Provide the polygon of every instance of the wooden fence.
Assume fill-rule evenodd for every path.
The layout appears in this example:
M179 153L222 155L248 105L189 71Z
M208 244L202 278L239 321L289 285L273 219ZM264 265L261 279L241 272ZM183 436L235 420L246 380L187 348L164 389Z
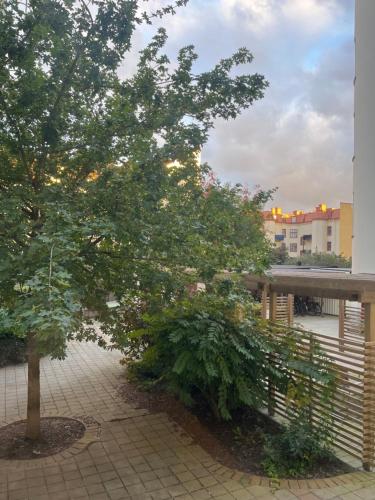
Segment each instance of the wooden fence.
M361 303L355 304L351 304L346 301L340 301L339 306L340 334L341 337L348 339L353 339L364 338L364 334L365 312L364 307Z
M365 342L364 338L351 339L328 336L291 327L280 328L281 322L276 320L277 328L275 334L281 336L292 332L297 340L295 344L300 357L310 357L312 352L312 343L318 343L335 377L335 385L334 394L329 403L323 403L321 397L324 386L319 382L312 380L306 380L306 384L310 384L312 397L309 410L314 422L323 412L331 418L335 445L351 455L361 460L365 468L369 470L374 466L375 460L375 342ZM285 396L269 387L269 414L275 413L284 417L288 417L287 406ZM298 373L292 375L299 377Z
M283 323L287 325L293 325L294 319L294 296L290 294L277 294L276 298L269 297L267 294L262 300L262 314L264 319L268 318L273 317L275 321Z
M310 342L318 342L323 350L336 379L335 392L327 408L323 408L320 395L324 389L317 381L306 380L306 383L313 384L313 397L310 410L313 416L327 409L332 418L335 441L336 445L352 455L360 459L367 470L375 467L375 275L353 275L349 273L324 272L290 269L272 269L266 276L248 275L244 278L247 288L253 292L262 292L262 316L269 319L270 325L278 324L277 332L294 332L297 337L300 349L306 356L311 355ZM294 328L291 312L288 316L287 298L296 295L336 300L340 302L340 319L337 333L326 335ZM275 392L274 388L269 387L269 411L285 416L286 402L284 396ZM292 304L291 297L288 304Z

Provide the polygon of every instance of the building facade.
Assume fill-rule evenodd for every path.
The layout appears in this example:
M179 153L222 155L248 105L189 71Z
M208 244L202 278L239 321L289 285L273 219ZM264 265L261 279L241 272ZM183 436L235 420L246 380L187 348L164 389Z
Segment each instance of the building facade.
M375 235L374 225L375 201L374 191L375 181L375 142L373 136L375 124L375 101L374 97L375 75L375 32L374 28L375 18L375 0L356 0L355 48L355 103L354 126L354 174L353 178L354 208L353 241L353 274L366 273L375 274L375 259L374 255Z
M328 208L325 204L321 204L312 212L305 212L298 210L291 213L283 213L281 208L273 208L272 210L263 212L264 225L266 233L271 242L278 247L284 246L291 257L297 257L304 254L315 253L330 253L343 256L348 258L352 256L352 224L353 212L351 203L340 203L340 208Z

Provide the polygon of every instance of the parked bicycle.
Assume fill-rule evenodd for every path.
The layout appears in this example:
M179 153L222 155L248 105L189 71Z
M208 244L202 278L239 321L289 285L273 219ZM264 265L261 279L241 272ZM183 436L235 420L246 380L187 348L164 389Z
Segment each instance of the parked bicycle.
M301 315L299 316L312 315L321 315L322 311L321 304L310 297L294 296L294 313L296 316Z

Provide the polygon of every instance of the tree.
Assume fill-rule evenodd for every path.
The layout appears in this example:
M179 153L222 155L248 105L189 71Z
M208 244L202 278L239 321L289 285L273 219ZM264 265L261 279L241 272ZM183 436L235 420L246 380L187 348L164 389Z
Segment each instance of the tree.
M19 0L3 0L0 9L0 315L1 326L28 340L28 396L26 437L33 439L40 438L40 399L39 360L42 353L63 359L67 342L75 333L104 342L85 322L84 310L95 310L106 334L121 334L124 320L120 313L105 306L110 291L123 305L138 303L150 295L167 301L173 290L187 281L226 265L261 269L266 259L267 245L261 231L261 220L257 213L264 194L243 201L238 186L234 188L216 183L208 193L202 181L209 168L197 165L196 154L206 140L215 118L232 119L262 96L268 82L259 74L230 76L237 66L252 62L252 55L244 48L218 63L212 70L196 75L191 70L197 57L192 46L181 48L173 70L168 57L161 52L166 41L166 30L159 29L149 45L140 53L137 73L129 79L119 79L118 67L127 55L136 26L175 11L170 5L152 14L142 13L136 0L29 0L27 7ZM188 0L178 0L176 7L186 4Z
M286 262L288 264L323 267L338 268L351 268L351 258L347 258L342 255L338 255L330 253L313 253L311 254L304 254L298 257L287 257Z
M288 259L288 252L285 245L280 245L282 246L272 248L271 255L271 262L272 264L281 265L286 263Z

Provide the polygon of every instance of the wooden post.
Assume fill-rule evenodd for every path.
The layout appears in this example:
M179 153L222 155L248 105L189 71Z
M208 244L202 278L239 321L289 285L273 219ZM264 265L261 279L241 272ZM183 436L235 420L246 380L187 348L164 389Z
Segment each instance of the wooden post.
M340 341L339 345L340 347L340 351L344 351L344 337L345 329L344 331L345 325L345 300L341 299L339 299L339 337Z
M374 401L375 381L374 377L375 371L375 364L374 360L375 348L375 303L366 303L364 306L365 317L364 318L365 322L364 326L365 332L365 355L364 378L364 397L363 420L363 468L368 471L374 466L375 452L375 431L374 433L375 417Z
M269 318L271 322L276 322L277 314L277 293L273 291L271 291L269 295L270 297L270 303L269 310L270 308L269 314Z
M293 326L294 320L294 295L290 294L288 294L287 312L287 316L288 326Z
M269 318L271 323L275 323L277 315L277 293L271 290L269 295L270 299L269 312ZM273 417L274 413L274 407L275 403L274 399L274 388L270 380L268 380L268 414Z
M267 285L264 285L262 289L262 294L261 298L262 302L262 308L261 315L263 319L267 319L267 305L268 289Z
M313 425L313 380L310 374L309 379L308 388L309 396L308 411L308 415L310 427L314 426ZM314 339L314 335L311 331L309 334L309 361L311 366L312 366L314 359L313 360Z

